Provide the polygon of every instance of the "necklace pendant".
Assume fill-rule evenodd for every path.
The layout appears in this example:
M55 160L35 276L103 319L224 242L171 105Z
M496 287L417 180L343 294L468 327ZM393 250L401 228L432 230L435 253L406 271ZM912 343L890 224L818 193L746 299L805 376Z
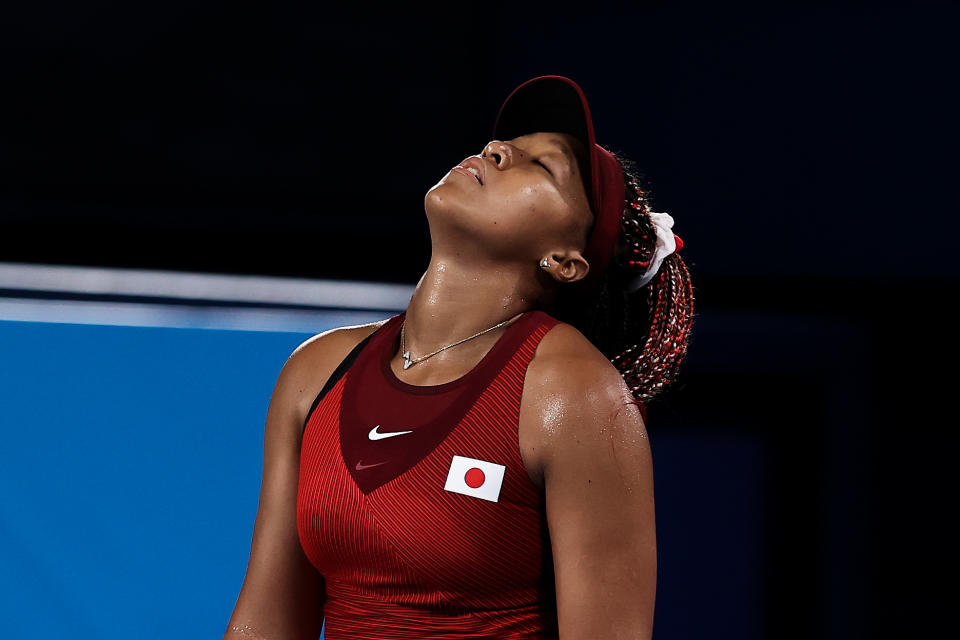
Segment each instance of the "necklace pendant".
M408 351L403 354L405 361L403 366L404 370L408 369L408 368L414 364L415 363L411 361L410 356L410 352Z

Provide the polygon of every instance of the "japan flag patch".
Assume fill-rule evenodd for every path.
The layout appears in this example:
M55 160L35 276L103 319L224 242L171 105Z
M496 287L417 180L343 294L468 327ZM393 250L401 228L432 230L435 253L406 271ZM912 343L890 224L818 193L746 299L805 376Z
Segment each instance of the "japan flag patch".
M490 501L497 502L505 472L505 466L477 459L454 455L451 464L444 489L449 491Z

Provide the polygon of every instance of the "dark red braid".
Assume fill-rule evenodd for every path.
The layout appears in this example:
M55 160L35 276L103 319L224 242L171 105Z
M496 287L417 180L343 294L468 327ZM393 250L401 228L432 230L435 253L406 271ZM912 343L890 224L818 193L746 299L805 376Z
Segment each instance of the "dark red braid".
M613 153L623 168L625 177L625 206L616 248L598 291L588 303L575 296L564 296L563 286L551 311L557 318L574 325L617 367L636 400L644 406L674 381L685 356L692 331L694 312L694 290L686 263L679 254L683 243L677 243L678 250L664 258L652 280L632 293L626 287L650 265L655 253L657 236L650 214L650 196L632 162L618 153Z
M637 400L645 404L674 380L688 347L694 314L694 302L693 289L688 269L679 252L683 245L678 243L678 249L663 260L657 273L649 283L633 294L638 296L645 290L649 316L648 331L642 339L619 352L611 361L620 371ZM625 165L627 206L622 220L619 246L614 259L631 275L643 273L649 265L656 247L656 234L649 216L650 208L646 190L641 187L637 177L629 174ZM624 159L618 158L624 166Z

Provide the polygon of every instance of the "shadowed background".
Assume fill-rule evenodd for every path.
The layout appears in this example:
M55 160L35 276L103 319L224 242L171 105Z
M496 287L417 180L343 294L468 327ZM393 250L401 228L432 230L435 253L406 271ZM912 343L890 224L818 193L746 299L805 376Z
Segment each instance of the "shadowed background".
M761 7L660 3L566 6L475 3L443 11L331 12L328 8L165 3L54 2L19 6L0 25L2 88L0 92L0 262L9 263L213 273L415 285L430 259L430 244L422 197L452 166L488 143L497 109L511 89L533 75L564 74L581 84L592 106L598 142L635 160L652 186L654 210L672 214L696 288L697 318L686 364L675 386L651 405L648 422L655 462L660 562L655 638L900 638L934 622L947 600L925 586L946 535L937 520L949 449L936 443L951 415L937 402L955 389L944 369L956 340L947 313L960 273L952 246L958 230L955 182L958 5L946 2ZM210 463L241 481L195 509L234 509L201 525L197 538L230 536L219 564L207 565L195 619L222 634L242 581L256 507L263 425L269 394L283 360L300 341L328 327L319 320L272 334L218 333L218 357L193 362L224 388L242 384L250 396L241 446L227 426L200 437L213 456L225 441L244 464ZM48 376L26 385L22 367L55 370L74 351L30 348L64 338L0 313L0 354L10 381L0 399L10 409L0 421L5 436L24 447L50 434L24 429L35 413L24 398L56 394ZM3 451L8 493L0 533L12 540L28 508L29 467L12 444ZM19 284L8 277L0 285L6 300L132 301L137 295L65 292ZM116 335L73 326L93 362L97 351L147 357ZM8 545L6 575L43 575L45 563ZM4 592L20 592L23 604L3 614L50 616L49 607L0 577ZM247 379L224 359L250 349L269 349ZM336 304L257 303L278 312L330 311ZM190 405L215 415L230 401L199 395ZM97 561L113 589L127 583L116 566ZM161 601L172 589L201 588L154 576ZM208 345L211 337L193 328L175 343ZM158 433L175 456L178 431ZM201 456L175 462L191 470L208 462ZM384 318L405 306L385 304L373 315ZM54 541L69 533L35 525ZM113 457L136 446L124 441ZM113 383L97 387L109 399Z

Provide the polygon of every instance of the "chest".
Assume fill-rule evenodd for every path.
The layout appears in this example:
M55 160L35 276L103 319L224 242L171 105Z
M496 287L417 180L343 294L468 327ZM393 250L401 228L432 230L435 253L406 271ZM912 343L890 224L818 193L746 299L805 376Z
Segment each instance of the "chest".
M540 587L553 588L552 572L545 571L551 557L540 493L524 475L526 470L517 453L517 405L521 389L515 376L510 382L509 405L499 405L495 398L501 377L469 407L461 420L436 422L455 426L423 451L416 452L418 430L433 427L425 421L405 436L400 421L388 420L400 406L377 385L377 376L364 376L362 366L330 389L311 416L302 441L297 498L298 533L304 553L327 581L329 619L357 619L357 606L366 601L372 608L367 617L397 624L397 612L380 610L376 605L381 602L412 614L430 609L466 613L458 630L478 628L475 613L517 611L539 612ZM413 459L386 474L389 478L370 480L400 457L413 452ZM364 637L388 637L372 627ZM453 638L456 633L436 628L434 633ZM516 615L510 614L510 629L518 629ZM502 630L484 633L484 637L502 637ZM350 604L338 612L337 601Z
M542 490L544 485L543 480L542 454L544 450L542 439L542 419L540 407L544 407L544 386L539 383L541 364L537 360L538 349L528 366L523 386L518 424L518 447L527 474L535 486ZM456 358L451 358L433 368L412 366L406 370L403 369L404 359L399 354L390 361L391 369L398 379L417 386L430 386L444 384L458 379L470 371L483 356L483 352L479 352Z

